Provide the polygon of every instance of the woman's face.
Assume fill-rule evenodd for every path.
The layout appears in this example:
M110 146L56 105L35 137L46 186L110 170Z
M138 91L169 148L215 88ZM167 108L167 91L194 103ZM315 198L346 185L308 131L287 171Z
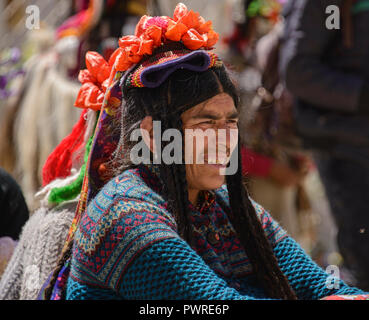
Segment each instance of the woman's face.
M238 135L238 114L232 98L227 93L221 93L208 100L195 106L184 112L181 116L185 138L185 149L186 175L189 191L213 190L220 187L225 181L224 170L237 143Z

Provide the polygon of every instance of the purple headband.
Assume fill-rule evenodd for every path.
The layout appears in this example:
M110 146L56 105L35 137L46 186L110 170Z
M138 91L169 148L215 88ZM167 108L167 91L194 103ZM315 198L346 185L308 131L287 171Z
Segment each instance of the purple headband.
M138 65L132 73L128 75L125 83L127 88L132 87L141 87L154 88L160 86L174 71L181 69L185 69L197 72L202 72L214 66L218 58L215 53L203 50L198 50L194 51L183 49L176 49L178 50L173 50L162 52L155 54L145 61Z

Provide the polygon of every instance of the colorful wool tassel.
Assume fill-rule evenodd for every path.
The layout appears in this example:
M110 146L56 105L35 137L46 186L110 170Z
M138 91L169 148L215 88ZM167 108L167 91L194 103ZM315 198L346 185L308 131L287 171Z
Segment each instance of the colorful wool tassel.
M80 172L76 180L75 180L70 184L66 186L62 187L58 187L51 190L48 200L50 203L59 204L65 201L74 199L78 196L81 191L83 181L85 173L86 167L87 162L93 140L93 134L87 143L84 158L84 163L81 168Z
M43 181L43 186L48 184L57 178L64 178L70 175L73 163L74 158L77 153L75 152L82 147L84 140L84 130L86 122L85 117L87 109L82 112L79 120L73 128L71 133L61 141L61 142L49 156L46 161L42 171Z

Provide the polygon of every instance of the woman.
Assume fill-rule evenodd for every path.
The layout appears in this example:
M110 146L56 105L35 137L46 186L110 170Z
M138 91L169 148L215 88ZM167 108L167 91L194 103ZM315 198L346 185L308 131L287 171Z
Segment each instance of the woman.
M137 27L135 36L122 38L117 53L113 55L115 74L105 95L104 105L95 134L95 139L76 217L60 263L45 291L46 297L74 299L316 299L338 294L364 294L361 290L350 287L338 279L334 289L327 281L328 277L279 226L262 207L251 200L242 184L241 157L237 146L238 94L222 62L211 50L217 39L209 24L180 3L175 10L173 19L166 17L143 17ZM148 164L145 147L137 152L137 143L132 137L138 132L142 133L144 146L156 157ZM164 138L167 129L175 129L182 133L180 142ZM196 144L207 129L214 130L217 140L207 137L201 147ZM236 173L224 175L225 163L233 164L237 160ZM155 121L160 121L163 139L155 139ZM199 155L204 155L204 162L187 161ZM211 158L214 146L218 152L215 164ZM176 151L181 146L184 151L178 159ZM221 132L227 132L226 138L222 140ZM156 155L163 156L159 162Z

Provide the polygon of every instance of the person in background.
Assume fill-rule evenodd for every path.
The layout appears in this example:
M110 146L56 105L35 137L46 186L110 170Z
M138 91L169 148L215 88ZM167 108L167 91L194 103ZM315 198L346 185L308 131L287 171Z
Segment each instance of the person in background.
M283 30L283 20L281 19L282 1L274 0L263 1L262 0L245 1L242 10L233 16L239 16L243 13L243 23L235 22L234 31L230 37L226 39L229 47L227 58L231 65L236 68L241 94L242 108L240 122L243 132L242 141L244 146L242 150L243 158L243 175L251 197L265 208L281 225L296 240L310 253L315 246L315 231L309 196L306 189L306 178L311 172L310 159L300 147L290 129L290 121L291 100L287 91L281 83L278 73L278 51L280 40Z
M9 237L15 240L18 240L20 234L23 226L29 218L29 213L28 208L25 202L22 191L17 183L11 175L7 173L4 169L0 168L0 212L1 210L0 219L0 237Z
M356 285L363 289L369 289L369 204L367 200L369 196L369 39L369 8L367 1L337 0L333 1L323 0L291 0L288 4L288 9L280 54L281 54L280 71L288 89L295 96L294 111L297 132L303 139L305 147L312 150L338 229L337 242L346 267L350 270L357 281ZM338 14L332 21L332 13L327 14L326 9L331 5ZM338 28L329 26L334 22Z
M43 188L34 197L41 204L32 214L22 229L17 246L10 259L9 250L9 237L0 243L0 251L3 247L8 262L0 281L0 300L32 300L36 299L43 283L45 282L51 272L55 267L72 223L82 185L85 164L87 160L96 121L102 102L98 101L98 95L91 95L87 96L80 94L87 99L76 99L76 107L81 108L80 117L71 131L48 156L42 171ZM88 68L80 71L80 78L82 85L79 92L85 92L87 85L87 90L98 91L98 86L105 80L98 66L108 65L101 55L96 52L88 51L85 58ZM86 78L94 79L94 83L86 81ZM97 81L97 71L100 76ZM92 104L95 109L89 108Z
M4 169L0 168L0 278L3 273L9 261L16 246L22 229L29 217L29 212L21 190L18 184L11 175L7 173Z

